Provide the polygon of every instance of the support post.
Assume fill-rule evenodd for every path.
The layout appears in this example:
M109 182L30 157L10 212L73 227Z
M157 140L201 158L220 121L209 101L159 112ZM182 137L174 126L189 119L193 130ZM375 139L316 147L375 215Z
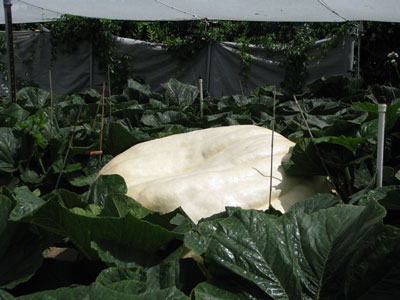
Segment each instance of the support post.
M89 73L89 85L90 89L93 89L94 83L93 85L94 79L94 62L93 55L92 42L90 42L90 48L89 67L90 68Z
M207 67L206 76L207 76L206 81L207 79L207 92L211 91L210 90L210 85L211 77L210 79L211 69L211 59L212 43L209 43L208 46Z
M363 23L364 22L360 21L358 26L357 33L358 42L357 57L357 73L358 79L360 76L360 68L361 50L361 44L363 28Z
M202 118L203 116L203 100L204 102L203 97L203 80L200 76L199 80L199 84L200 98L200 112Z
M376 186L378 187L382 187L383 177L383 165L384 147L384 143L385 139L384 135L385 131L385 116L387 104L378 104L378 111L379 115L378 120L378 132L377 153L377 177Z
M5 19L5 25L7 41L8 71L8 84L10 100L13 102L16 102L16 81L15 69L14 52L13 41L12 18L12 9L11 11L12 1L10 0L3 0Z

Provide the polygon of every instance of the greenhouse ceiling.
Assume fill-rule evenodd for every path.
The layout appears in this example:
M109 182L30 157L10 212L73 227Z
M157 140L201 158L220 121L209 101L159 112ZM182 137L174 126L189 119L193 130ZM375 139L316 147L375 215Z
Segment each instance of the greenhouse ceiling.
M212 20L264 21L313 22L375 21L390 22L400 22L400 9L399 0L263 0L83 0L11 0L12 4L13 23L25 23L48 22L59 18L63 14L69 14L89 17L122 20L153 21L170 20L174 21L203 19ZM4 10L0 14L0 22L4 25Z

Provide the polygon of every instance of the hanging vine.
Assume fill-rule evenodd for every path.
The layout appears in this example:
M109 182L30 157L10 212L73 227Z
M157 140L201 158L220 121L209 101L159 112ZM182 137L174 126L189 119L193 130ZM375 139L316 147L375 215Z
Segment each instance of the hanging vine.
M55 59L58 53L70 53L74 51L84 42L91 42L94 59L104 71L110 66L112 86L114 91L120 90L130 77L134 58L128 55L119 55L116 51L118 47L117 36L139 39L151 42L162 43L171 54L183 60L191 59L199 51L214 42L232 41L238 43L238 52L241 58L242 68L240 73L244 85L250 68L251 52L251 45L260 46L267 50L269 59L277 60L286 72L281 87L289 92L296 92L301 91L308 77L307 68L311 60L316 58L309 55L309 51L317 40L329 37L338 37L353 29L355 23L288 23L244 22L218 21L219 22L197 21L171 22L149 22L115 21L104 19L95 19L66 15L60 19L47 25L52 35L52 59ZM335 40L334 38L330 44L324 44L321 48L320 58L324 56L328 48ZM2 47L0 51L5 51Z
M70 53L76 50L82 42L89 42L92 47L92 54L99 67L105 70L110 66L111 77L113 92L120 91L123 86L127 81L130 75L131 67L134 59L128 55L121 55L116 52L118 45L116 34L121 28L120 23L111 20L87 18L68 15L64 15L60 20L50 23L49 28L51 33L52 53L52 59L54 60L58 53Z
M215 42L232 41L238 44L238 53L241 59L242 68L240 74L245 84L250 69L251 51L251 44L262 47L267 50L269 59L277 60L286 72L281 87L289 92L297 92L301 91L308 78L307 69L310 61L318 58L309 56L309 51L314 45L317 40L329 37L333 38L330 42L322 45L319 58L324 57L329 47L334 45L338 38L354 29L355 24L350 22L337 24L333 23L278 23L256 22L240 22L220 21L216 22L196 21L186 22L146 22L140 29L146 31L152 41L163 43L172 54L182 59L189 59L199 51L211 43Z
M31 74L33 66L34 57L33 50L36 45L36 40L33 40L30 46L30 50L32 51L30 56L23 60L18 54L18 50L19 46L17 43L14 43L14 51L15 59L24 65L26 71L25 72L23 77L16 77L16 86L17 90L27 86L34 87L38 87L31 79ZM5 57L7 54L7 47L6 34L2 33L0 36L0 57ZM0 72L3 78L4 82L8 81L8 68L6 63L0 62ZM8 88L7 84L3 83L0 88L5 92L3 93L8 93Z

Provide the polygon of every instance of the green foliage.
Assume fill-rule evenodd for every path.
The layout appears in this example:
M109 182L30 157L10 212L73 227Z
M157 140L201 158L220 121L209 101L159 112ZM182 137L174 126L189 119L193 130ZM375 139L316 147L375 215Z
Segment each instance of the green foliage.
M291 159L284 167L295 176L326 175L328 170L338 195L318 195L295 205L284 215L274 210L258 211L229 208L194 225L180 208L165 215L150 211L126 195L126 182L118 175L101 176L93 183L98 171L99 158L87 155L89 151L98 149L101 124L99 105L102 97L95 91L56 97L52 125L51 123L48 93L36 88L25 88L18 93L18 105L1 98L0 121L0 175L1 181L0 206L0 297L7 299L80 298L84 297L150 299L156 297L178 299L398 299L400 291L398 287L400 246L399 217L399 115L397 89L383 86L356 88L353 81L339 77L318 79L298 100L314 138L308 138L308 130L291 95L267 86L255 89L249 97L235 95L219 99L205 98L203 117L201 113L197 88L183 84L173 79L163 84L163 94L155 93L146 85L130 80L121 94L114 95L105 107L102 165L114 156L139 142L201 128L239 124L271 125L274 95L276 99L275 130L296 142ZM374 189L377 114L376 105L381 95L385 95L389 105L387 116L384 187ZM56 261L42 258L42 252L49 246L75 248L80 254L80 261L58 265ZM44 281L41 275L49 264L58 269L59 276L65 279L49 285L49 274ZM76 280L85 268L94 272L84 281ZM58 190L54 189L56 180L62 174ZM96 267L86 267L89 262L97 262ZM78 273L64 267L73 265Z
M51 32L52 51L53 59L57 54L57 52L74 52L80 44L84 42L90 43L94 58L102 69L107 70L109 66L110 75L112 79L114 92L120 92L130 75L130 67L132 63L132 58L128 55L120 55L116 53L117 43L115 33L119 31L120 27L118 23L107 19L99 19L87 18L69 15L64 15L63 18L49 24L49 28Z
M9 214L13 207L12 200L3 195L0 195L0 236L1 240L0 249L0 288L12 289L22 282L28 281L39 268L41 265L43 260L40 247L40 241L38 236L31 233L27 224L13 222L8 220ZM21 246L25 244L22 248Z
M217 41L232 41L239 44L239 53L242 59L242 68L241 73L245 82L251 51L249 47L252 44L266 48L269 52L269 58L278 60L286 72L282 87L289 92L301 92L308 77L307 68L309 61L316 57L310 57L308 52L317 40L329 37L333 38L332 42L323 48L320 54L320 58L324 56L329 45L333 46L337 41L336 39L354 30L354 23L335 24L309 23L279 23L257 22L235 22L221 21L208 23L204 22L191 21L189 22L166 22L144 23L150 32L157 32L157 36L152 34L150 40L164 43L172 54L184 59L189 59L198 51L210 43Z
M196 287L195 291L196 299L207 299L208 291L212 294L217 294L228 295L235 294L232 299L323 299L328 298L355 299L360 297L375 294L390 281L390 295L399 295L399 290L394 286L397 275L386 277L386 271L397 273L391 265L400 248L389 254L380 241L393 245L398 239L398 230L389 226L382 226L381 221L384 214L384 209L372 201L365 206L337 205L306 213L300 209L300 205L294 210L280 217L272 216L261 212L238 210L228 217L199 223L199 235L192 240L192 244L198 243L203 249L206 264L213 277L212 281ZM383 266L376 260L378 256L389 261ZM370 252L371 247L378 247L374 253ZM203 237L208 237L205 244ZM307 200L301 203L308 205ZM377 236L383 239L378 242ZM368 267L360 267L367 263Z
M69 96L57 97L52 119L48 93L37 88L28 88L18 91L18 105L3 99L0 121L3 138L0 142L0 170L4 175L1 182L11 188L19 184L28 184L32 190L39 188L45 195L55 187L57 178L61 176L60 186L81 193L85 192L96 175L98 168L114 156L134 145L151 139L207 127L243 124L254 124L269 127L272 119L273 89L261 87L253 91L250 97L235 95L218 99L206 98L204 102L204 117L200 114L199 92L197 88L172 79L162 85L164 94L151 92L150 87L130 79L122 94L113 96L105 106L105 115L102 145L104 153L99 165L98 157L89 156L88 152L99 149L101 117L100 108L101 95L93 91ZM315 139L308 140L309 133L296 104L287 93L278 92L276 96L275 129L297 143L291 161L285 166L289 173L297 176L318 174L325 175L330 174L338 193L347 201L352 194L366 188L374 176L374 162L378 115L376 107L377 100L384 94L386 100L392 102L387 109L386 124L385 182L392 185L398 182L396 175L400 168L398 147L392 147L399 143L398 126L399 119L397 95L398 89L378 85L367 89L354 89L352 80L335 76L320 79L308 85L309 92L298 98L305 117ZM330 97L324 99L324 92ZM76 118L81 109L80 119ZM68 148L72 137L73 143Z
M27 67L27 71L25 72L25 76L16 78L16 86L17 90L29 86L31 87L36 86L33 81L27 79L32 69L33 59L34 61L34 56L32 55L27 58L28 59L23 60L17 55L14 56L15 60L21 62ZM4 31L0 33L0 56L6 59L3 60L8 62L8 58L6 57L7 51L6 33ZM7 82L9 77L8 74L8 66L7 68L8 63L0 62L0 71L4 81ZM14 44L14 52L16 52L18 48L18 44Z
M130 75L130 68L134 59L129 55L122 56L115 54L115 36L120 36L165 44L170 53L182 59L191 59L197 52L213 42L230 41L239 43L239 48L243 67L241 73L245 80L248 66L248 52L250 44L262 46L270 51L269 58L278 60L286 71L282 87L289 92L300 92L308 78L307 67L311 59L318 60L324 56L329 46L335 46L342 35L354 32L357 24L353 22L339 23L293 23L243 22L220 21L216 22L198 21L168 22L141 22L94 19L65 15L62 19L48 24L53 36L53 55L60 51L73 51L83 41L91 41L94 55L97 61L106 69L110 65L114 93L120 93ZM398 85L400 81L399 64L400 47L397 39L399 28L396 23L363 22L363 27L360 58L356 54L355 59L360 61L361 74L367 84ZM306 53L318 39L333 37L331 42L323 46L320 54L313 58ZM4 55L6 50L5 35L0 35L0 54ZM25 87L28 83L21 79L17 81L18 88ZM36 27L31 25L17 28L26 29L32 29ZM0 64L1 71L6 75L6 68ZM30 60L25 63L29 66Z
M127 66L131 60L130 56L119 57L114 54L115 46L115 36L120 36L145 40L164 44L171 54L185 60L189 60L199 51L211 43L225 41L232 41L239 44L239 53L242 59L242 68L241 73L245 82L248 67L250 44L265 47L269 52L269 58L278 60L286 71L282 87L289 92L297 92L301 91L308 77L307 69L308 63L311 59L318 59L324 56L329 45L334 45L340 37L354 29L354 23L335 24L313 23L278 23L256 22L230 22L226 21L210 22L204 21L164 22L127 22L98 19L90 19L67 15L62 19L50 24L50 28L53 38L53 44L55 51L67 45L70 52L82 41L88 41L92 43L95 57L104 65L110 64L112 74L118 74L124 80L120 81L115 76L114 81L119 88L126 80L129 73ZM331 43L323 47L319 57L311 57L308 53L316 41L328 37L334 38Z
M371 85L374 84L398 86L400 85L399 66L400 42L397 37L400 35L400 28L398 23L363 22L363 29L362 34L360 59L361 71L361 75L367 84Z

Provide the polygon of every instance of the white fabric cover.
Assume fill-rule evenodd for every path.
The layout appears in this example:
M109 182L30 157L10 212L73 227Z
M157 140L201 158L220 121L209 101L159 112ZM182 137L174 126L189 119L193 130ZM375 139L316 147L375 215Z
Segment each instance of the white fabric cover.
M317 22L370 21L400 22L400 9L399 0L264 0L127 0L13 0L13 23L26 23L44 21L57 17L61 14L70 14L89 17L125 20L188 20L197 19L220 20L263 21ZM0 23L4 23L4 13L0 10Z
M12 24L29 23L34 23L47 22L55 20L61 17L61 13L59 13L39 7L25 3L22 1L18 1L15 0L11 1L12 5ZM4 6L0 4L0 24L5 24Z

